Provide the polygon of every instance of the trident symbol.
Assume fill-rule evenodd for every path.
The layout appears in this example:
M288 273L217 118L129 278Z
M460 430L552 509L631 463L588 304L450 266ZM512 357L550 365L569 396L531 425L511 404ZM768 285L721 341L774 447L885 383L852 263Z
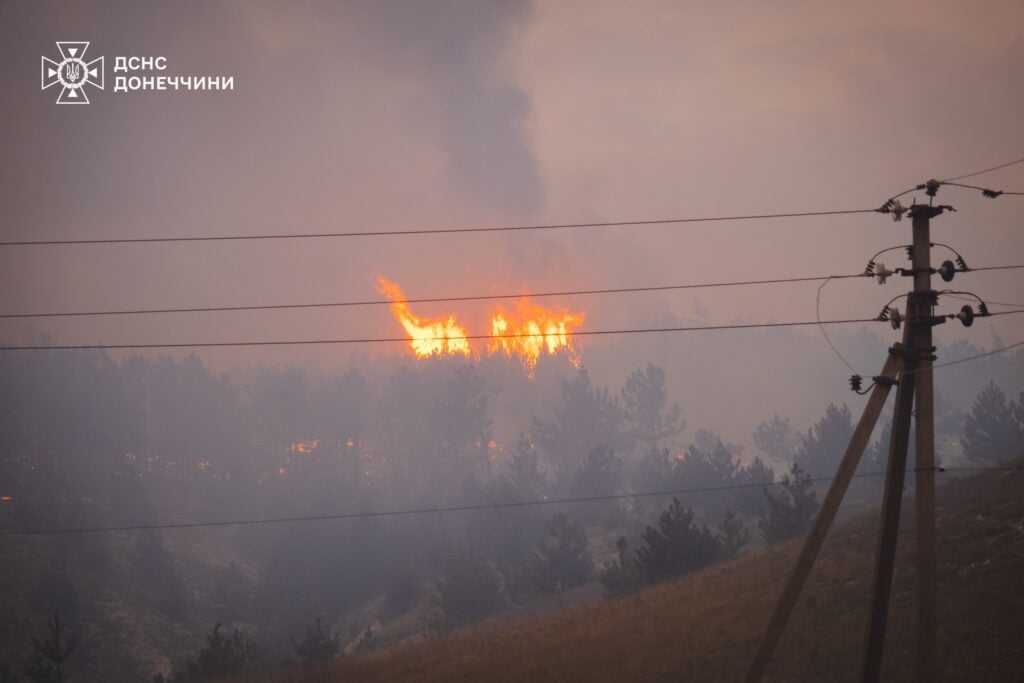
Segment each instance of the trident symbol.
M89 100L86 91L88 86L104 90L104 57L86 61L85 54L89 46L88 41L58 41L57 46L60 53L60 60L56 61L43 56L41 62L41 86L42 90L59 85L61 90L57 100L57 104L87 104Z

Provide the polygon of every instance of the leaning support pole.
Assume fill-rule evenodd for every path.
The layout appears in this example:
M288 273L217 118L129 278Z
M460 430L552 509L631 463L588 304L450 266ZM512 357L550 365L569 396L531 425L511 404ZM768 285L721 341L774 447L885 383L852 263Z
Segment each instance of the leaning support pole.
M861 681L879 681L894 564L905 475L910 426L913 406L916 372L916 363L913 347L912 323L908 321L906 333L910 348L898 387L881 514L879 541L876 553L871 608L865 640Z
M751 683L761 680L768 663L784 629L826 536L836 516L838 509L870 438L894 381L901 371L904 350L901 344L895 344L892 348L874 387L819 511L801 549L796 565L780 596L758 651L748 673L746 680Z

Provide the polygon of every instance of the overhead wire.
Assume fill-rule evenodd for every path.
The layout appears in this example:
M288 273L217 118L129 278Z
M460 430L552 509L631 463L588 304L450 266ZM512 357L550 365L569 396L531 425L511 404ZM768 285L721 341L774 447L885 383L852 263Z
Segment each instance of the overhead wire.
M749 489L760 489L783 485L783 480L767 482L758 482L654 491L560 498L549 498L521 501L412 508L382 511L368 511L282 517L155 523L107 526L11 530L0 530L0 536L64 535L68 534L163 530L243 526L319 521L411 516L416 515L521 508L656 497L687 495ZM940 467L930 468L939 473L961 471L1016 471L1024 468L1013 466L994 466L958 469ZM853 478L868 478L885 476L885 472L854 473ZM833 477L807 477L802 480L817 483L832 481Z
M87 350L148 349L231 347L307 345L331 345L385 343L409 343L410 337L387 337L383 338L352 338L297 340L277 340L214 342L112 344L38 345L0 345L0 351ZM826 324L832 325L876 322L876 318L855 318L820 321L793 321L758 323L743 323L681 327L625 328L618 329L573 331L572 336L590 336L681 332L810 326ZM506 334L496 335L479 334L461 336L457 339L480 340L529 338L539 336L531 334ZM422 337L417 341L447 341L450 337Z
M937 368L946 367L963 363L998 354L1014 348L1024 346L1024 340L1016 342L992 350L967 357L946 362L933 365L933 368Z
M900 198L909 193L917 190L924 189L924 185L916 185L912 187L899 193L892 196L887 200L886 205L887 205L895 200Z
M1019 308L1024 308L1024 303L1014 303L990 300L992 299L984 299L984 303L988 305L995 305ZM964 301L972 301L977 300L977 297L971 296L973 297L961 296L960 294L951 292L943 292L943 295L952 298Z
M201 342L121 343L116 344L0 345L0 351L108 350L199 348L322 345L370 344L383 343L409 343L409 337L365 337L354 338ZM833 325L878 322L879 317L820 320L820 291L830 278L818 289L819 313L814 321L792 321L753 323L741 323L679 327L624 328L600 330L581 330L573 332L574 336L593 336L665 333L790 327L817 326L823 330L823 325ZM530 338L538 335L519 333L494 335L488 334L465 335L457 338L467 340L485 340ZM991 312L986 317L1024 313L1024 310ZM447 341L450 337L423 337L419 341ZM836 352L851 371L856 372L833 346Z
M988 173L1015 165L1024 163L1024 158L1020 158L1012 161L977 171L963 174L937 181L941 185L953 185L981 191L992 197L1005 194L1010 195L1019 195L1024 193L1018 192L994 192L986 188L954 182L960 180ZM888 206L892 202L911 192L919 190L927 190L928 183L922 183L914 186L890 197L884 206Z
M402 301L408 304L449 303L528 298L539 298L600 295L624 293L636 293L711 288L809 282L825 279L840 279L865 277L864 273L753 280L613 288L569 290L529 293L408 298ZM0 319L91 316L187 313L344 307L362 307L392 305L392 301L384 299L334 302L277 304L240 306L226 306L129 309L0 314Z
M164 243L426 235L678 224L872 213L880 209L844 210L691 218L478 227L282 234L58 240L20 240L0 242L0 247L33 246ZM61 529L0 531L0 535L30 535L185 528L392 516L574 503L707 492L771 486L780 482L715 487L505 503L279 518ZM573 333L580 336L804 326L817 325L834 352L851 371L856 372L829 339L823 325L872 322L876 319L820 320L820 298L822 290L833 278L865 276L857 274L825 276L817 291L816 320L705 326L581 331ZM371 343L396 343L409 341L403 338L388 338L186 343L1 346L0 350L123 349ZM1 318L117 315L353 306L386 305L391 301L367 301L162 309L5 314ZM822 280L818 277L769 280L538 293L534 297L582 295L667 290ZM409 299L408 303L448 302L516 298L523 294ZM1001 165L945 179L939 182L985 191L985 188L953 182L1024 162L1022 158ZM993 355L1024 345L1022 341L997 349L933 366L941 368ZM466 339L518 338L529 335L466 335ZM1023 264L970 269L976 271L1022 268ZM991 316L1024 313L1021 311L992 312ZM867 473L853 476L881 476L886 473ZM920 187L916 186L893 197L897 198ZM1024 194L1016 191L1000 194Z
M1024 346L1024 340L1020 341L967 357L941 363L933 364L931 369L937 369L960 364L999 354L1018 347ZM920 367L913 370L902 371L899 375L908 375L923 372L926 368Z
M1024 195L1024 192L1000 190L993 190L989 188L955 182L942 181L941 185L952 186L981 191L988 197L993 198L1005 195Z
M76 245L133 244L300 239L376 237L481 233L516 231L555 230L578 228L624 227L697 223L827 216L867 213L877 213L878 209L860 209L775 213L721 216L666 218L662 219L511 225L500 226L406 229L337 232L253 234L245 235L210 235L186 236L66 239L40 240L14 240L0 241L0 247Z
M828 285L832 278L828 278L821 283L817 289L816 298L816 320L821 333L828 345L849 370L856 375L859 374L840 352L833 343L825 329L821 317L820 310L821 294L826 285Z
M549 291L543 292L408 298L402 301L408 304L450 303L529 298L541 298L653 292L713 288L825 281L852 278L873 277L873 273L861 273L822 275L767 279L626 287ZM370 299L330 302L180 307L10 313L0 313L0 319L19 319L65 317L88 317L246 311L380 306L391 305L392 301L385 299ZM966 272L1024 268L1024 264L970 268ZM906 246L899 245L879 251L869 263L883 253ZM953 249L943 244L934 245Z
M363 237L467 233L676 224L867 213L878 209L851 210L627 221L409 230L363 231L322 233L61 240L0 241L0 246L87 245ZM544 500L294 517L76 528L10 531L0 530L0 535L10 536L229 526L408 515L617 500L621 499L698 493L773 486L781 482L766 482L724 486ZM428 303L504 299L525 296L542 297L656 291L824 280L817 289L816 320L685 327L634 328L574 332L578 336L804 326L817 325L831 348L851 371L856 372L829 339L823 325L874 322L875 318L822 321L820 317L820 293L832 279L863 276L855 274L767 280L537 293L530 295L488 295L410 299L407 303ZM408 342L408 338L386 338L141 344L114 344L31 346L0 346L0 350L17 351L39 350L176 348ZM12 314L3 314L0 318L121 315L139 314L385 305L391 301L365 301L267 305ZM1022 341L982 353L932 366L938 368L980 359L1024 345ZM1024 162L1024 158L1004 164L940 181L973 189L985 189L952 182ZM1023 468L935 468L939 471L1015 470ZM519 338L530 335L467 335L465 339ZM1024 268L1023 264L970 268L974 271ZM996 312L989 316L1024 313L1020 310ZM853 475L857 477L884 476L884 472ZM812 478L811 481L827 481L831 478ZM917 186L894 197L913 191Z
M1003 311L991 312L982 317L991 317L1009 315L1014 315L1024 313L1024 310L1020 311L1015 310L1011 311Z
M1019 164L1024 163L1024 158L1020 158L1012 161L988 168L947 178L939 182L947 183L980 175L985 174L1008 167Z
M452 234L585 228L620 227L772 219L828 216L888 212L879 208L831 210L696 217L680 217L656 219L509 225L499 226L434 228L302 233L281 233L234 235L213 235L63 239L9 240L0 241L0 247L79 245L171 243L258 240L371 237ZM981 170L948 178L938 182L947 183L987 173L1024 162L1023 158ZM890 201L922 187L915 186L892 197Z
M1014 265L991 266L983 267L970 267L967 272L984 271L1009 270L1010 269L1020 269L1024 268L1024 264L1016 264Z

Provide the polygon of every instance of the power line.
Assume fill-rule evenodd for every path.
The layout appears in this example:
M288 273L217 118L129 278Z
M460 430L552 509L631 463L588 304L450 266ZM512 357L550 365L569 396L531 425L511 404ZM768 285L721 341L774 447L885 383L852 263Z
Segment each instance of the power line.
M968 178L984 174L1022 163L1024 163L1024 158L1016 160L985 169L948 178L936 182L943 184L958 186L985 192L987 197L992 191L986 188L953 182L959 180ZM928 183L921 183L890 197L887 203L899 198L911 192L918 190L924 190L928 188ZM1019 195L1024 193L1018 192L998 192L991 195L993 198L1000 195Z
M751 280L611 288L569 290L529 293L410 298L404 301L409 304L449 303L526 298L539 298L634 293L742 286L752 286L789 283L812 282L851 278L870 277L867 273L857 273ZM0 314L0 319L19 319L61 317L96 317L103 316L218 312L378 306L392 304L390 300L375 299L334 302L328 302L191 307L42 312ZM971 267L968 272L1024 268L1024 264L981 267Z
M989 173L990 172L1018 164L1024 163L1024 157L1016 160L981 170L952 177L939 181L945 183Z
M125 244L262 240L371 237L479 233L517 231L554 230L580 228L622 227L770 219L842 215L879 212L876 208L875 209L838 210L702 217L668 218L663 219L516 225L479 227L404 229L377 231L365 231L215 236L211 235L182 237L71 239L67 240L25 240L0 242L0 247L33 246Z
M951 472L972 472L995 471L1024 471L1024 466L965 466L941 467L934 468L940 473Z
M871 277L865 273L840 274L768 279L612 288L569 290L529 293L410 298L404 301L409 304L450 303L525 298L540 298L671 291L694 289L825 281L850 278ZM0 314L0 319L19 319L61 317L92 317L125 315L170 314L243 311L379 306L392 304L390 300L374 299L332 302L193 307L129 309L99 310ZM970 268L970 271L980 271L1024 268L1024 264Z
M407 343L413 340L408 337L390 337L386 338L354 338L307 340L290 340L211 342L118 344L0 346L0 351L83 350L152 349L219 347L364 344L377 343ZM572 336L588 336L701 331L808 326L827 324L831 325L876 322L878 318L859 318L821 321L794 321L763 323L744 323L682 327L632 328L580 331L571 332ZM513 334L493 335L477 334L457 338L468 340L481 340L527 338L550 335ZM448 337L423 337L418 341L448 341Z
M494 503L473 504L380 511L372 511L251 519L219 520L192 522L140 524L100 527L83 527L59 529L0 530L0 536L60 535L67 534L182 529L289 523L406 516L459 512L507 509L581 503L720 492L748 489L760 489L782 485L782 481L749 483L616 494ZM936 472L1020 471L1024 467L1012 466L994 466L990 467L936 467ZM884 476L885 472L854 473L853 478L868 478ZM808 477L803 480L816 483L832 481L833 477Z
M855 375L859 375L858 371L855 369L834 344L821 322L820 316L821 316L820 308L822 291L829 283L834 278L828 277L822 282L817 289L816 296L816 317L819 322L819 329L824 339L832 351L851 372ZM886 251L900 248L902 247L892 247L879 252L870 260L872 264L875 258ZM981 270L1003 268L1015 268L1020 266L997 266L993 267L976 269ZM963 300L964 298L956 295L957 293L942 292L943 296L944 295ZM1001 311L1003 312L992 313L988 315L1012 314L1019 311ZM887 304L886 309L895 300L902 297L902 295L895 297ZM1004 304L999 305L1024 307L1013 304ZM990 302L999 304L1001 302Z
M530 298L563 297L571 296L653 292L662 291L807 282L823 280L868 277L863 273L856 274L830 275L739 281L632 287L558 291L531 293L414 298L403 300L404 303L413 304L462 302ZM129 309L97 311L50 312L41 313L0 314L0 319L59 317L186 313L294 309L342 307L359 307L391 305L391 300L376 299L338 302L281 304L238 306L224 306L173 308Z
M973 267L969 268L966 272L983 271L1007 270L1010 269L1019 269L1024 268L1024 264L1018 264L1014 265L992 266L975 268Z
M839 351L827 333L821 321L820 308L821 294L823 289L828 285L832 278L828 278L823 281L817 289L816 296L816 318L820 332L831 349L854 375L859 374Z
M997 312L991 312L986 315L981 317L990 317L1008 315L1014 315L1024 313L1024 311L999 311Z
M86 527L67 529L54 529L7 531L0 531L0 535L29 535L151 530L248 525L385 517L408 516L412 515L514 508L595 502L673 495L720 492L739 489L760 488L778 485L782 482L766 482L644 492L498 503L476 504L370 512L359 512L272 518L130 525L111 527ZM857 476L880 476L885 473L870 473ZM827 481L831 478L817 478L810 481Z
M920 184L922 185L916 185L908 189L894 195L889 198L886 203L887 204L894 201L911 192L918 190L924 189L926 185Z
M1019 347L1024 346L1024 340L1009 344L989 351L958 359L942 363L935 364L931 367L934 369L951 366L972 361L1001 353ZM902 371L900 375L907 375L916 374L924 371L924 367L906 371Z
M1017 347L1024 346L1024 340L989 351L981 353L968 357L947 362L933 365L933 368L945 367L971 361L1001 353Z
M986 298L982 299L986 305L995 305L1012 307L1017 308L1024 308L1024 303L1016 303L997 301ZM973 302L979 299L975 297L962 296L958 294L947 292L941 295L951 298L963 301L969 301Z
M994 198L1005 195L1024 195L1024 192L999 190L994 190L979 186L954 182L943 181L942 185L952 186L980 191L990 198Z
M885 212L877 208L861 209L772 213L742 215L589 222L470 227L414 229L283 234L235 235L222 236L206 235L180 237L120 238L104 238L57 240L12 240L0 242L0 247L78 245L133 244L191 242L332 238L454 234L582 228L620 227L732 221L827 216ZM978 171L953 177L940 181L944 183L984 174L1024 162L1023 158ZM896 196L892 199L919 188L915 187Z
M302 340L273 340L218 342L111 344L46 345L0 346L0 351L94 350L158 349L275 346L330 345L388 343L408 343L413 340L408 337L387 337L383 338L349 338ZM827 320L773 322L765 323L744 323L682 327L633 328L574 331L571 336L594 336L683 332L813 326L879 322L878 317ZM514 334L490 335L478 334L458 337L467 340L484 340L530 338L550 335ZM991 312L986 317L1021 314L1024 310ZM422 337L417 341L449 341L449 337Z

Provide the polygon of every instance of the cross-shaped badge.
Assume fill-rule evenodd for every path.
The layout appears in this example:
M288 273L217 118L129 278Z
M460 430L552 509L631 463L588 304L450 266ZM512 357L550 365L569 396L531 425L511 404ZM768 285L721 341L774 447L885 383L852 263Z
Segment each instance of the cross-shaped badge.
M62 60L58 62L42 56L41 73L41 85L44 90L59 83L62 87L57 104L85 104L89 102L84 86L88 84L104 90L104 58L100 57L89 62L84 61L84 56L90 42L56 41Z

